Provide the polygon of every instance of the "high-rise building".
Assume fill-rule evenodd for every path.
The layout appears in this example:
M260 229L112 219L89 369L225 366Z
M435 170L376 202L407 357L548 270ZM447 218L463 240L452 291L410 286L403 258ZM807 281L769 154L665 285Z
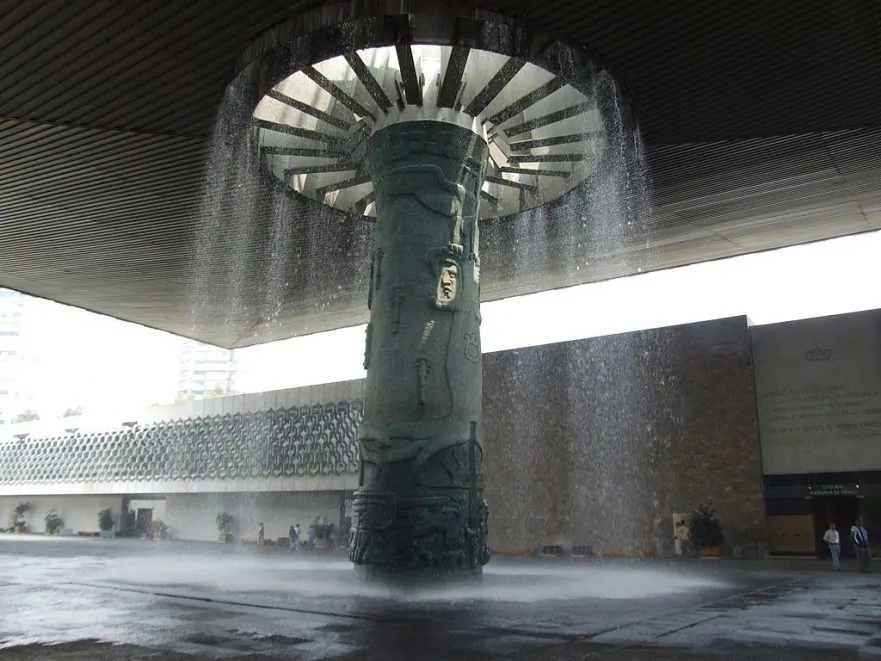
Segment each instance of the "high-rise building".
M237 368L234 351L188 340L182 344L178 384L178 395L184 397L198 398L218 394L226 394L235 392L236 384Z
M15 291L0 288L0 425L8 424L19 411L20 405L20 376L22 365L23 340L22 335L26 296Z

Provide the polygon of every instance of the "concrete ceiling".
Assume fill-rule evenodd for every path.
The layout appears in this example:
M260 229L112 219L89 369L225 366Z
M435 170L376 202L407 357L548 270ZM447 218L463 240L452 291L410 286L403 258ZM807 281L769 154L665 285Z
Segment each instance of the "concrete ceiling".
M288 13L320 7L321 2L201 0L178 4L153 0L0 0L0 285L231 348L363 322L366 318L364 273L370 228L337 222L317 226L299 212L289 227L251 230L222 226L207 238L197 225L215 115L237 57L255 36ZM614 0L482 0L479 6L543 26L548 32L594 50L629 89L642 126L653 183L654 213L641 227L596 227L581 211L615 203L605 198L535 217L488 223L484 232L484 300L784 246L881 228L881 5L874 0L825 1L621 2Z

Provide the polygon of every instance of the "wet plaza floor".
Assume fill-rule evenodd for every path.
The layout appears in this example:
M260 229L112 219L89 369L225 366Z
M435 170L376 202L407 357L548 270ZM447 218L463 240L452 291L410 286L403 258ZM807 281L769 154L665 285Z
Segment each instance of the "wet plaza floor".
M400 595L355 581L351 566L343 558L318 555L290 555L277 550L128 540L68 539L0 535L0 660L97 659L308 659L312 660L475 659L567 660L572 659L840 659L881 655L881 577L846 571L833 574L820 562L802 561L797 572L790 563L703 561L668 563L493 561L481 585L427 589Z

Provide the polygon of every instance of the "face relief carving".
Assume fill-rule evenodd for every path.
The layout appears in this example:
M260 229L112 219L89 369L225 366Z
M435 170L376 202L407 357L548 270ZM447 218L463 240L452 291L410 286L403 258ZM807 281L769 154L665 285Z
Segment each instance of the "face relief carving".
M449 302L455 299L457 291L458 275L458 266L453 263L447 263L442 268L440 276L438 301L443 302Z

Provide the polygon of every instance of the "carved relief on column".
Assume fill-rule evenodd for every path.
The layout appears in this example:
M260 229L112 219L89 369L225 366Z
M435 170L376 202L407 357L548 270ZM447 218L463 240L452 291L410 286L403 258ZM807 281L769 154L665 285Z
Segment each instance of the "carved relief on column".
M470 333L465 333L464 338L464 353L467 360L473 363L480 363L481 359L480 335L478 330Z
M363 366L365 370L369 369L371 349L372 333L373 326L369 322L366 327L365 347L364 356Z
M377 291L381 289L382 273L383 260L384 256L384 251L382 248L378 248L374 259L373 280L374 286Z
M415 368L416 366L418 381L418 400L420 405L425 405L427 400L427 383L428 377L431 371L431 361L427 358L421 357L416 360Z
M403 305L406 299L403 288L399 286L393 289L392 298L392 312L391 331L393 335L397 335L400 329L401 323L401 316Z
M436 280L436 287L430 298L432 306L440 310L453 310L461 287L459 280L461 276L461 259L463 252L462 246L454 244L448 244L447 246L430 249L426 257L428 263Z
M408 122L384 129L371 138L370 167L377 195L377 244L371 276L371 326L368 335L366 363L372 362L365 385L365 413L359 434L364 472L353 501L353 525L350 552L353 561L373 568L450 570L477 569L489 559L486 543L487 506L483 497L480 411L481 395L477 237L478 202L487 145L463 128L439 123Z
M372 305L374 293L374 281L376 260L376 256L372 255L370 261L369 275L368 290L368 298L367 302L368 310L372 310Z

